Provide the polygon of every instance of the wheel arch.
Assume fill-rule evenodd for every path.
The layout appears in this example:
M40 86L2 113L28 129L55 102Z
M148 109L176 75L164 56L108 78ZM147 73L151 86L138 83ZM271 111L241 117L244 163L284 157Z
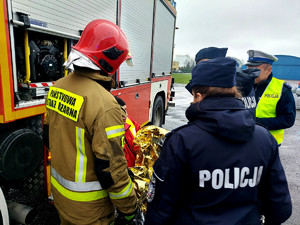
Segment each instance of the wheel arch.
M153 112L155 103L158 97L161 97L163 102L163 107L162 124L166 123L165 122L165 118L166 108L166 95L165 91L162 90L162 91L157 92L151 103L151 109L150 107L151 114L151 118L149 120L150 122L148 123L152 124L154 114Z
M154 102L155 100L158 96L161 96L163 100L163 102L164 106L163 104L164 109L163 120L163 125L165 122L165 115L167 110L166 107L167 103L166 105L166 97L167 93L164 92L166 91L161 90L163 91L158 92L155 97Z

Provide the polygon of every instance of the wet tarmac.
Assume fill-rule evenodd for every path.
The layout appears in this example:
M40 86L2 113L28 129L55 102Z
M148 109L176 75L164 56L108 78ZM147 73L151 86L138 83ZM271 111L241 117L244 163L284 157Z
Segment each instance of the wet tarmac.
M284 140L280 148L280 155L281 159L288 181L290 191L293 203L293 213L291 217L283 225L300 225L300 197L299 193L300 189L300 97L295 96L295 100L297 108L298 108L296 118L295 125L291 128L285 130ZM175 104L175 107L169 107L166 117L166 121L162 128L170 130L187 123L187 120L185 116L185 109L189 106L192 99L192 95L185 89L183 84L174 84L175 92L175 96L174 100ZM297 86L299 81L287 81L292 87L293 91Z

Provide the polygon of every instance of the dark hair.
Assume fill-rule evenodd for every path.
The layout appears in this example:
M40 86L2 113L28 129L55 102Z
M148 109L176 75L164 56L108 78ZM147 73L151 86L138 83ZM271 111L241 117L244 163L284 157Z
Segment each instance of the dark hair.
M231 97L242 98L242 97L241 93L237 90L236 86L234 86L230 88L216 87L199 86L195 86L194 85L193 90L195 93L199 93L205 97L203 98L216 97Z
M114 96L119 105L122 106L126 105L126 103L120 98L116 96Z

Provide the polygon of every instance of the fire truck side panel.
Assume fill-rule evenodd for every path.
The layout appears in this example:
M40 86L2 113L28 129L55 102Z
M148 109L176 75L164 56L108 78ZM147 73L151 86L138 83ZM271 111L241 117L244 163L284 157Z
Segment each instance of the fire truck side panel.
M173 47L174 33L175 21L175 16L169 12L169 8L166 6L164 1L156 1L155 24L154 36L153 59L152 72L155 76L165 74L171 74L172 69Z
M19 13L29 14L30 26L27 30L31 30L54 35L61 32L61 36L69 37L76 39L87 23L99 17L97 15L101 14L101 18L107 19L116 23L117 1L105 0L93 3L78 1L72 3L55 1L39 1L17 0L9 1L3 0L1 7L1 22L0 26L1 34L7 34L1 37L1 46L7 46L7 48L1 48L1 59L0 63L1 69L1 88L2 92L1 97L3 101L1 101L0 118L0 122L3 123L44 113L45 111L44 102L44 98L32 99L23 99L15 102L14 92L18 93L18 86L23 88L27 85L29 91L34 91L37 93L41 90L46 90L46 88L33 88L30 86L36 86L42 83L33 83L29 84L19 83L17 76L12 69L16 67L16 61L14 52L16 48L15 44L21 42L15 39L14 33L15 29L23 30L19 28L13 29L13 23L7 23L11 19L14 21L23 21L19 16ZM32 32L28 32L29 39L32 34Z
M0 34L1 32L0 41L0 72L1 82L0 80L1 88L1 93L0 98L1 96L0 108L1 106L0 113L1 117L0 118L0 123L4 123L5 121L9 121L13 119L14 100L13 89L13 85L11 65L11 51L9 39L9 34L7 14L7 6L6 1L2 1L2 3L0 6Z
M122 88L112 91L113 95L119 97L125 101L127 108L128 114L142 126L148 123L149 121L149 105L150 93L151 85L150 83L146 83L144 84L137 85L130 87Z
M116 23L116 18L117 0L86 1L76 0L69 1L35 0L12 0L13 19L18 20L17 12L21 12L29 15L30 20L31 24L34 24L39 26L46 27L52 30L63 32L75 35L79 35L79 30L83 30L84 27L92 20L100 18L109 20Z
M150 76L151 50L152 38L153 12L154 0L122 0L121 3L121 13L120 26L126 35L129 42L130 52L133 58L134 67L127 66L125 62L120 68L120 74L119 81L123 81L127 84L132 84L136 83L139 78L140 82L144 82L148 80Z

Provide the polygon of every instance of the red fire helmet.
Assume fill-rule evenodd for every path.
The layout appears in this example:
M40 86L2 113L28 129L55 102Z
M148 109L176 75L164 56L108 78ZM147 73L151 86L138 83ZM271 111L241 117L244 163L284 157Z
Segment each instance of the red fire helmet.
M129 50L129 46L125 35L119 27L113 23L109 21L101 19L97 19L89 23L85 28L83 32L79 41L73 48L86 56L104 71L108 74L112 74L116 72L120 65L126 60L130 58L128 55Z

